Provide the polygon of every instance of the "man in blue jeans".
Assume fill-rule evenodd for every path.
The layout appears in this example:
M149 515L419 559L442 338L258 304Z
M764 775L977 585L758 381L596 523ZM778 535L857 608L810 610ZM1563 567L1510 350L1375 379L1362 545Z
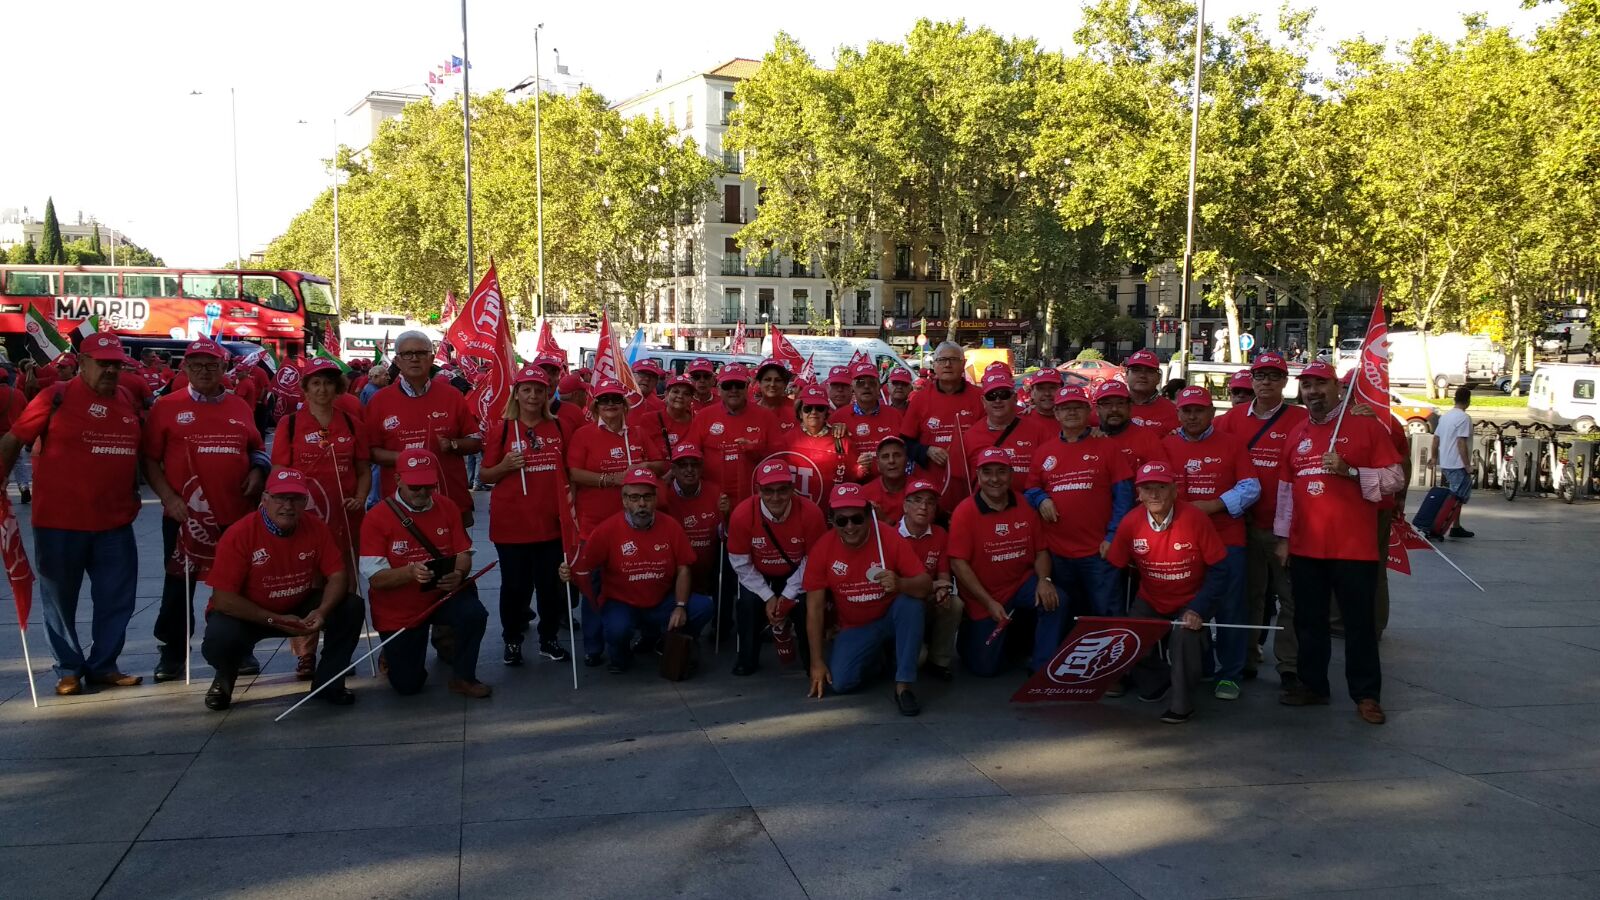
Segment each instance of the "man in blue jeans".
M923 602L930 592L932 580L921 559L896 530L877 520L860 485L848 483L836 486L828 498L834 529L820 538L810 552L803 581L810 655L810 697L821 698L829 685L837 694L852 691L861 684L886 645L894 648L895 702L902 715L918 716L921 707L911 688L915 681L925 625ZM830 654L824 662L826 604L831 597L838 629Z
M1446 484L1464 506L1470 498L1472 485L1467 463L1471 459L1470 447L1473 425L1467 411L1471 401L1471 389L1464 385L1457 388L1454 395L1454 406L1440 416L1432 438L1432 455ZM1471 538L1476 534L1462 527L1458 519L1447 535L1453 538ZM1443 536L1429 533L1431 537L1437 538Z
M45 627L56 662L57 695L82 694L84 680L99 686L124 687L141 684L142 678L122 673L117 664L135 604L137 554L132 524L140 508L136 474L141 436L140 414L131 395L117 384L126 357L119 338L107 331L85 337L80 348L81 367L78 376L40 390L0 442L0 484L4 484L22 448L32 445L38 494L32 519L35 541L34 567L39 580ZM84 575L88 575L93 606L92 644L86 656L77 634L76 613Z

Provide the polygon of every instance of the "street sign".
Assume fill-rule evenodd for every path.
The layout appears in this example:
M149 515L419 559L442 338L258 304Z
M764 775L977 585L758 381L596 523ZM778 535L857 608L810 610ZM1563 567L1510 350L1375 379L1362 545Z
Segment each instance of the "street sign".
M1255 340L1253 334L1249 333L1244 333L1239 336L1239 345L1241 350L1248 352L1255 346Z

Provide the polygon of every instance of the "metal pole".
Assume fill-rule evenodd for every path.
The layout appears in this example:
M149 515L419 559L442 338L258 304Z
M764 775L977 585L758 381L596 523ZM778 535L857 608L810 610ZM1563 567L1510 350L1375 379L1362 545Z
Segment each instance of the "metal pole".
M242 237L241 230L237 129L236 93L234 88L230 86L230 104L232 128L232 144L236 237L236 247L235 270L242 269Z
M462 58L463 92L462 97L464 132L465 175L466 248L468 271L467 289L470 294L475 285L475 273L473 239L472 191L470 85L470 57L468 53L467 0L461 0L462 38L463 51Z
M343 309L340 303L341 291L340 240L339 193L340 172L337 161L339 144L337 134L338 117L333 117L334 131L333 186L333 238L334 290L335 308Z
M1196 188L1198 133L1200 113L1205 17L1205 0L1199 0L1195 41L1190 153L1188 179L1188 202L1186 239L1182 270L1182 282L1180 288L1180 343L1179 352L1186 353L1190 345L1190 316L1196 204Z
M116 233L115 229L108 226L110 233L111 240L110 249L110 265L116 266Z
M535 110L535 157L536 179L536 226L538 281L538 288L536 316L545 316L545 270L542 213L542 140L540 107L542 90L542 82L540 76L539 37L543 24L539 23L536 27L534 36L535 62L534 104Z

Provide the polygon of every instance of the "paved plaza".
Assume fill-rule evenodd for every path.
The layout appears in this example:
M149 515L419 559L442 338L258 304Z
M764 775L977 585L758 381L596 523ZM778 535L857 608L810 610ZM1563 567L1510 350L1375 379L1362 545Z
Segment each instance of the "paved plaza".
M1159 725L1159 707L1130 697L1086 707L1023 708L1006 703L1020 677L918 684L926 712L915 720L898 716L885 683L856 696L807 701L803 674L768 665L753 678L732 678L730 642L702 676L677 685L659 679L648 662L621 676L581 668L577 693L567 667L536 659L517 671L501 666L498 625L492 621L480 675L497 689L492 700L470 701L448 694L438 673L422 696L402 699L367 676L351 681L360 701L352 710L310 704L280 724L271 720L305 690L281 641L260 645L264 675L242 680L231 712L209 713L200 702L210 671L198 668L195 682L109 691L30 706L10 603L0 636L0 896L9 898L750 897L1222 898L1263 896L1573 898L1600 897L1600 542L1600 506L1478 495L1466 515L1479 537L1447 548L1489 591L1481 595L1429 553L1414 554L1415 576L1393 578L1393 621L1383 643L1387 726L1363 725L1337 689L1332 708L1281 708L1270 668L1232 705L1205 698L1188 726ZM150 633L160 593L158 506L148 501L140 518L140 601L122 667L148 677L156 658ZM29 633L42 692L54 686L38 613ZM497 582L489 577L483 599L494 617ZM494 552L479 524L480 560Z

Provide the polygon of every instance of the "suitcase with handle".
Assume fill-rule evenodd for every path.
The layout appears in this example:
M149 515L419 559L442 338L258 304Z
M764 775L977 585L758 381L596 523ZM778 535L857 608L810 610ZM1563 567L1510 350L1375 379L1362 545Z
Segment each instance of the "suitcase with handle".
M1412 520L1412 524L1426 533L1429 538L1442 538L1454 526L1459 518L1461 503L1453 491L1445 486L1431 488L1424 497Z

